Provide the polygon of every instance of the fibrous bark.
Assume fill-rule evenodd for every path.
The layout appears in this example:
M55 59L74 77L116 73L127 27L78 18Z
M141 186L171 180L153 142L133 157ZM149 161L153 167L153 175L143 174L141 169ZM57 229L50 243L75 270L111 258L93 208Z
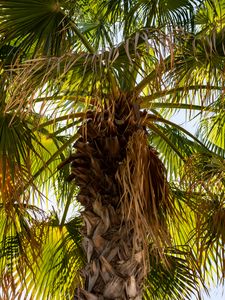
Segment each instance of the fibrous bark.
M79 129L80 137L74 145L75 151L68 161L71 161L71 173L70 180L74 180L80 188L77 200L85 207L82 215L84 222L84 226L82 230L83 240L83 247L86 254L87 264L81 273L84 279L84 286L76 290L76 299L96 300L101 299L141 299L144 278L148 271L148 242L154 243L155 247L160 247L160 241L167 236L164 224L163 217L159 218L160 212L164 210L167 205L167 191L164 168L155 151L148 146L147 133L144 126L144 122L146 113L139 111L136 106L128 103L122 97L115 106L97 111L88 111L86 121Z

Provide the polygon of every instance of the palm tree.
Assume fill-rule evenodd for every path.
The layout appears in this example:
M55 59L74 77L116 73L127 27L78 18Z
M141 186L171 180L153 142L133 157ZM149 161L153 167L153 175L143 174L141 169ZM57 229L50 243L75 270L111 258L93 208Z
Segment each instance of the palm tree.
M213 278L216 269L219 279L224 278L224 232L224 130L223 69L224 63L223 40L223 3L215 1L160 1L126 0L72 1L42 0L0 1L1 71L1 117L0 138L1 172L0 234L1 248L0 265L2 286L0 292L3 299L81 299L190 299L192 293L199 297L199 289L204 288L207 276ZM199 111L199 131L196 136L170 120L172 114L183 109L190 112ZM80 202L80 214L74 214L68 211L76 202ZM46 212L50 198L55 207L50 214Z

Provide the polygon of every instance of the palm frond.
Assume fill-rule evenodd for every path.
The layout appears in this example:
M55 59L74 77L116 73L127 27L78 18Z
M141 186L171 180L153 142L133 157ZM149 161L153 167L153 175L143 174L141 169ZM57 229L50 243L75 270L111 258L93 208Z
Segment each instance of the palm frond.
M42 210L34 206L26 204L18 203L11 204L10 211L6 212L5 205L1 203L0 208L1 221L0 226L0 242L1 252L0 258L1 280L1 289L6 293L4 294L13 297L20 291L19 283L24 283L26 271L28 270L33 271L33 264L37 262L37 257L39 256L41 247L40 238L43 232L43 226L36 227L38 218L40 220L45 220L45 215Z
M60 228L59 224L55 223L47 229L46 237L43 241L43 250L40 262L36 271L36 276L35 283L31 281L32 287L32 294L39 298L64 299L72 299L74 295L74 291L81 281L78 271L84 262L83 254L80 245L80 235L79 231L81 224L80 219L75 218Z
M94 1L52 0L0 0L0 60L1 64L0 111L0 202L0 270L1 282L0 297L33 299L74 299L74 290L82 281L77 269L85 263L80 246L82 221L70 210L77 209L76 196L84 204L87 198L85 192L88 185L96 205L96 199L102 184L108 194L108 174L102 179L103 172L98 162L100 152L102 165L107 168L107 162L113 165L112 186L113 192L119 190L117 208L121 208L122 222L129 219L130 234L142 239L140 249L147 253L149 242L154 243L149 255L150 269L144 291L144 299L191 299L192 294L200 298L199 290L216 271L218 280L225 277L224 254L224 197L225 193L224 168L225 135L224 108L224 1L173 0L98 0ZM170 121L170 115L177 109L199 110L201 122L197 136ZM72 153L71 144L79 140L74 149L88 159L84 162ZM93 233L103 219L100 213L93 223ZM47 212L54 206L50 215L34 206L43 206ZM158 152L167 168L168 175L158 156ZM166 174L174 184L167 185ZM69 184L67 179L75 178L75 184ZM119 128L118 137L114 138L115 128ZM107 155L112 149L112 156L109 161ZM123 264L118 263L118 270L122 270ZM93 208L88 198L88 209ZM95 139L96 131L102 136ZM67 164L75 159L71 168ZM115 250L120 260L120 251ZM83 147L79 147L80 136ZM86 174L81 164L85 164ZM124 143L124 136L129 138Z
M224 139L225 133L225 113L222 111L218 112L220 113L215 114L204 119L201 122L198 134L212 149L219 148L224 150L225 148L225 137Z
M149 138L151 142L156 147L159 152L162 159L165 165L170 178L173 179L177 178L178 179L181 174L182 167L185 160L198 150L198 146L196 147L195 143L194 143L178 130L175 128L170 128L169 126L165 126L157 125L157 127L168 139L179 151L184 159L181 158L177 153L173 151L168 143L161 137L157 134L153 132L151 133Z
M60 55L66 50L70 49L74 35L73 28L71 28L70 19L61 8L61 6L58 1L52 0L45 1L39 0L33 0L31 1L26 0L22 1L1 1L0 4L1 24L0 28L1 38L1 44L10 45L18 48L19 53L16 55L24 56L24 53L28 53L31 57L37 54L50 55Z
M150 260L151 270L147 278L146 285L144 293L144 299L154 300L161 299L169 299L173 300L184 299L193 299L194 294L196 299L200 299L200 290L202 286L202 281L201 276L196 270L196 265L197 263L191 251L188 247L178 247L176 248L167 248L165 251L168 263L168 267L167 268L159 262L152 256L152 260Z
M223 261L224 253L224 237L223 233L224 219L224 195L225 191L224 186L224 159L212 153L196 153L190 157L186 164L184 171L184 183L190 194L196 194L197 197L193 197L191 201L186 201L194 213L192 221L195 225L190 233L190 237L192 241L193 248L203 269L203 273L205 277L209 276L213 279L217 274L217 280L224 280L224 265Z

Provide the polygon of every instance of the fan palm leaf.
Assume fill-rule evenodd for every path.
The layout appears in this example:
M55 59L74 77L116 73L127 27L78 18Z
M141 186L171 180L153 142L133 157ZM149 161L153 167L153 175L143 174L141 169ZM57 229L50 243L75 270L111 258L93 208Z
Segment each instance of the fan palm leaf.
M96 299L100 297L127 299L144 296L148 299L190 299L192 292L197 298L206 276L213 276L211 264L215 266L218 276L223 277L223 180L223 158L218 149L224 147L222 134L223 122L223 11L223 5L216 1L150 1L88 1L58 1L54 0L0 1L1 61L4 87L2 91L0 152L2 156L2 204L1 243L3 251L1 270L4 296L17 298L72 299L75 295L85 299ZM203 119L198 138L170 120L171 115L181 109L200 110L199 119L207 117L210 121L206 125ZM44 206L46 213L41 215L35 214L35 209L28 213L32 200L35 205ZM10 214L4 194L12 195L12 188L19 197L11 199L11 207L14 214ZM76 206L77 200L84 208L79 218L69 211ZM47 213L52 199L55 207L51 215ZM80 248L81 237L79 232L83 235L82 245L85 253L84 258ZM10 280L11 288L8 295L5 287ZM7 272L8 263L11 269L10 277L5 276ZM28 248L26 252L20 245L27 242ZM82 276L77 275L78 268L83 268ZM215 255L220 255L220 261L216 262ZM168 169L167 173L159 155ZM85 222L80 228L80 218Z

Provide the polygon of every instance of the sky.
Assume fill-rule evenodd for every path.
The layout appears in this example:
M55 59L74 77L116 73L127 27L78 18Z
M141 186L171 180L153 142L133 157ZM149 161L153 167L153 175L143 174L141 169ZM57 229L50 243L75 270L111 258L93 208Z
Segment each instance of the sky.
M222 286L217 286L219 287L212 287L210 290L210 295L209 297L205 295L203 299L206 300L225 300L225 294L223 290L224 290Z

